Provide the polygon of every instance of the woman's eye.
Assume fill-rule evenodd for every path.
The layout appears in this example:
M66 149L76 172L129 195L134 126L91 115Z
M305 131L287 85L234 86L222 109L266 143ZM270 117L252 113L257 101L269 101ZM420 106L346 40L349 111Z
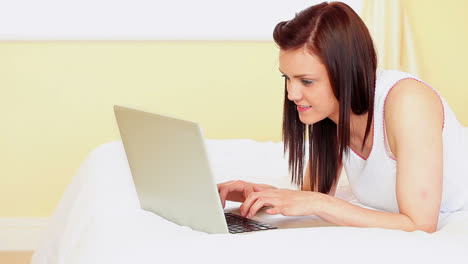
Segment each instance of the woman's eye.
M302 80L302 83L306 85L310 85L314 82L311 80Z

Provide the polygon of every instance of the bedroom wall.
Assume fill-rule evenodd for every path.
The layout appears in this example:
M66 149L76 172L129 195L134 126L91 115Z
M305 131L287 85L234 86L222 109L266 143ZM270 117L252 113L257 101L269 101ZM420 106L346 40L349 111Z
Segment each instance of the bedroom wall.
M199 122L207 138L251 138L262 141L279 140L282 109L283 83L278 68L276 47L270 42L233 42L229 41L197 42L132 41L108 42L86 41L48 42L0 42L0 65L2 94L0 108L3 117L0 125L2 150L0 154L2 182L0 186L0 216L47 216L51 214L66 185L89 152L101 144L120 139L113 112L113 104L119 104Z
M0 41L0 110L2 114L0 145L0 217L46 217L50 216L72 176L89 152L100 144L119 139L112 111L112 104L127 105L201 122L207 138L251 138L262 141L271 140L276 141L280 140L282 81L278 72L277 49L269 39L250 39L246 40L169 41ZM461 24L466 25L466 16L461 12L468 9L468 2L452 0L450 5L434 2L429 5L420 0L404 2L414 29L415 40L422 68L422 78L439 90L448 101L463 124L468 127L468 109L465 103L468 99L466 85L468 77L464 72L468 58L468 29ZM21 38L6 34L1 36L4 40Z
M468 1L460 0L433 1L415 0L400 1L408 12L408 17L413 30L414 39L416 47L416 51L422 79L438 90L447 101L452 108L460 122L465 126L468 126L468 76L467 72L468 50L468 19L466 15L466 10L468 10Z

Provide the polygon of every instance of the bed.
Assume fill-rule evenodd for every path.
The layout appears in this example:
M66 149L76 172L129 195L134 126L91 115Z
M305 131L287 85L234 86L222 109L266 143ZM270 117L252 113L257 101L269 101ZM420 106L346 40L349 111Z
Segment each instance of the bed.
M99 146L90 153L74 176L53 214L41 242L32 259L33 264L114 263L291 263L323 261L329 263L438 263L443 262L468 263L468 211L462 211L440 215L437 233L429 234L421 231L409 232L376 228L362 228L333 226L274 230L243 235L219 234L208 234L169 222L155 214L141 209L121 140ZM271 184L279 187L296 189L290 183L282 143L260 142L248 139L217 140L209 139L206 144L215 179L219 182L235 179ZM360 205L353 195L346 178L342 176L338 185L336 196L347 201ZM228 205L233 208L239 205L233 202Z

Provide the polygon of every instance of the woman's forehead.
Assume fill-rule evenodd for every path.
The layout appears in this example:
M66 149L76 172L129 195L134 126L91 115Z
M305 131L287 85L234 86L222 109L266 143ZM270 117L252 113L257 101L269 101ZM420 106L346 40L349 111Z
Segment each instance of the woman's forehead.
M292 50L280 50L279 57L280 70L283 71L289 70L292 71L301 70L312 71L314 72L323 70L325 67L321 62L318 56L317 56L312 53L307 49L303 48L300 48Z

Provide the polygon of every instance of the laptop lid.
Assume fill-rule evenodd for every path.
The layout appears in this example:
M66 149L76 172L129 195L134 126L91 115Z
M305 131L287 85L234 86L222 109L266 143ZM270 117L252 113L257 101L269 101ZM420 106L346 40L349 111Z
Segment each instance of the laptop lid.
M119 129L142 209L153 212L164 218L180 225L188 226L196 230L211 233L228 233L227 226L216 185L210 166L201 127L196 123L115 105L114 110Z

